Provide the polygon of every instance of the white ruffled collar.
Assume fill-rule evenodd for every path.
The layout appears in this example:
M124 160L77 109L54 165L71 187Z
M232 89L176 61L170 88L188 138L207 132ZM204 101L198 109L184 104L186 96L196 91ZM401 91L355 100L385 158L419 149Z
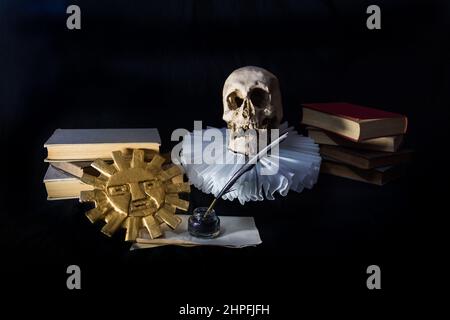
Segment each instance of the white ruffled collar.
M266 199L273 200L276 192L285 197L289 190L300 192L305 188L312 188L317 181L320 168L321 160L319 153L319 147L311 138L300 135L293 128L289 128L286 122L279 127L281 131L289 130L288 137L280 144L278 156L264 156L254 167L239 178L230 191L224 195L223 199L233 200L237 198L242 205L248 201L260 201ZM245 163L245 156L228 150L227 145L228 136L226 128L219 129L227 136L223 142L223 146L218 150L217 159L233 159L233 164L223 164L223 160L211 163L196 163L195 158L199 156L193 153L193 148L189 147L193 136L198 133L194 132L184 137L180 157L180 161L191 184L205 193L217 196L231 176ZM270 175L260 174L263 169L274 168L274 160L278 160L277 173ZM211 142L207 141L201 143L201 151L205 150Z

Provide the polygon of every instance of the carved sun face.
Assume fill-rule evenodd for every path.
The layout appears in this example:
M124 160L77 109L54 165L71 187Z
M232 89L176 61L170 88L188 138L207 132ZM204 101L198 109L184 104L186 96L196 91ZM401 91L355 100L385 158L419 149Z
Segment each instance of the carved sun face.
M154 214L160 209L164 202L165 198L165 188L164 183L147 170L142 168L130 168L124 171L120 171L111 176L106 185L107 197L115 209L120 212L127 213L131 216L145 216L150 214Z
M101 231L109 236L121 227L127 228L126 241L134 241L137 237L141 228L145 228L153 239L162 235L160 224L165 223L173 229L182 221L175 214L176 209L187 210L189 205L188 201L179 198L178 193L190 191L189 183L183 183L183 175L179 167L173 166L166 170L161 169L165 159L159 155L155 155L150 163L145 162L143 150L134 149L131 160L127 160L120 151L112 152L114 164L110 165L102 160L96 160L90 165L102 173L98 178L87 174L83 174L82 181L95 187L94 191L83 191L79 197L82 202L88 201L95 202L96 207L85 214L93 222L102 219L107 222Z

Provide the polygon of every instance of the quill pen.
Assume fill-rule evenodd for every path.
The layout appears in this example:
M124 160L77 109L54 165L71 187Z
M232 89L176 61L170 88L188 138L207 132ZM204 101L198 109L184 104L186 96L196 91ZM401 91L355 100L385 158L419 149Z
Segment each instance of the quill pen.
M237 171L233 175L224 186L222 189L212 202L203 216L205 217L210 214L217 202L224 194L228 193L237 180L245 173L252 169L260 159L266 155L273 147L280 144L283 140L287 138L288 132L285 132L255 155L251 158Z

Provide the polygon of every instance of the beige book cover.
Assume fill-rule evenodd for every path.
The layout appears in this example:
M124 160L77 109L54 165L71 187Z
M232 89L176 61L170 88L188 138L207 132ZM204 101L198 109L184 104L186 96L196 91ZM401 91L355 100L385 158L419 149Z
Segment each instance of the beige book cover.
M77 199L81 191L85 191L92 190L93 187L82 182L76 177L56 168L51 165L49 165L45 175L43 181L45 185L47 193L47 199L50 200Z
M57 129L47 141L44 145L48 152L47 161L74 161L104 159L111 159L111 151L130 149L146 149L155 151L159 151L161 141L158 130L154 128L129 128L127 129Z

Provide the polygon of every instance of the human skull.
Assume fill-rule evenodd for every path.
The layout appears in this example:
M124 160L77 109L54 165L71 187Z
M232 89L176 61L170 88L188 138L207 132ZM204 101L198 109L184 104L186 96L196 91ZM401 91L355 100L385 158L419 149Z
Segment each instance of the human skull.
M223 89L223 108L224 106L223 120L227 122L228 129L230 129L230 137L228 147L232 151L248 155L255 153L258 146L258 136L263 130L267 135L267 130L278 128L283 115L281 98L281 94L277 77L265 69L253 66L246 66L238 69L232 72L226 80Z

